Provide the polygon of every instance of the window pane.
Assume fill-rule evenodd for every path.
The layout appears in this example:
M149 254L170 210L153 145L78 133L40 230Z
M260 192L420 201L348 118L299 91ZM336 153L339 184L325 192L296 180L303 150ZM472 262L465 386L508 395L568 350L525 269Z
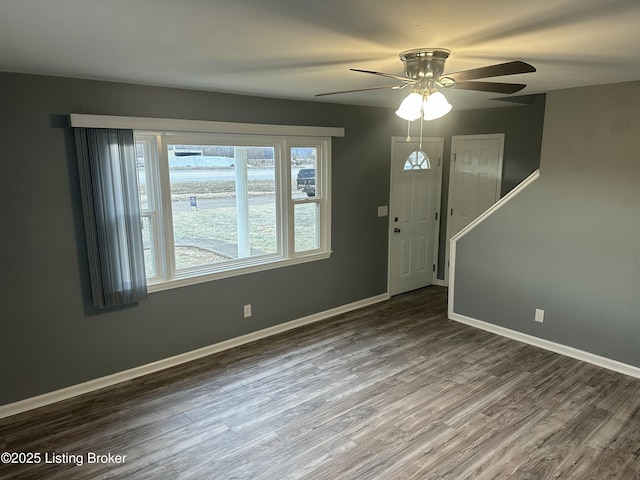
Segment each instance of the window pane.
M298 199L312 197L316 197L316 185L317 153L317 148L313 147L295 147L290 149L291 163L291 171L292 177L291 182L292 186L291 190L292 194L292 199Z
M319 210L319 205L314 202L312 203L299 203L294 205L294 219L295 251L298 252L312 250L319 248L318 228L319 222L318 214Z
M155 255L153 249L153 244L151 240L151 223L150 218L147 214L142 217L142 234L144 254L144 260L146 276L151 277L155 276L156 272L155 263Z
M140 210L147 210L149 207L148 194L149 196L148 187L149 183L147 177L147 166L150 159L148 148L146 143L136 143L136 165L138 184Z
M241 258L277 252L277 241L274 148L212 145L168 145L168 153L176 265L177 270Z
M251 149L249 149L248 182L249 196L248 201L249 219L249 240L251 255L269 254L278 252L277 231L275 175L274 149L270 150L271 158L259 160L251 160Z

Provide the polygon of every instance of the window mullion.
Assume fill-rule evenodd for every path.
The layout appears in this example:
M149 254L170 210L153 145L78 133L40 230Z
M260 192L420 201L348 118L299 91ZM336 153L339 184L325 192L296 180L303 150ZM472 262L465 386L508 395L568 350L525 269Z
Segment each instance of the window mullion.
M161 264L164 278L168 280L175 278L175 262L172 207L171 191L167 148L164 135L158 135L157 139L158 175L158 185L160 193L159 198L159 206L161 223L159 226L161 244L159 249L162 254Z
M290 176L289 158L287 154L286 142L283 140L274 143L274 155L276 201L276 220L277 242L277 250L278 254L285 257L289 257L289 240L286 233L290 230L288 223L290 216L288 211L290 203L286 200L290 197Z
M283 240L285 240L284 251L288 257L293 257L295 254L294 215L294 205L292 192L294 187L292 177L292 152L290 143L286 140L283 142L284 146L284 155L286 167L286 179L285 181L287 186L286 191L283 192L283 198L286 199L286 212L286 229L283 235Z
M320 211L320 242L319 246L321 250L326 251L330 249L331 223L331 143L326 139L321 142L321 150L320 157L321 167L320 182L322 205Z
M245 258L250 256L249 227L249 200L247 162L247 147L234 147L236 195L237 236L238 250L238 258Z

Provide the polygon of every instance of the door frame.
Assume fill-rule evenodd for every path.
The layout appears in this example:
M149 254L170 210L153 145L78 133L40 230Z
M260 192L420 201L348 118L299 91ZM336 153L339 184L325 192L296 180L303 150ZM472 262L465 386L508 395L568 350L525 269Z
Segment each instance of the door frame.
M450 224L451 216L449 213L452 203L454 191L453 189L454 167L456 151L456 140L475 140L488 139L499 140L500 144L500 149L497 166L496 203L501 197L501 193L503 170L503 164L505 137L505 133L494 133L492 134L458 135L451 136L451 148L449 168L447 209L446 216L446 228L445 239L446 243L445 252L444 283L445 287L449 285L450 249L450 241L451 237L450 232L451 228Z
M435 222L434 243L434 256L435 270L433 273L432 284L436 284L437 280L439 244L440 230L442 217L441 212L442 188L442 175L444 159L444 137L422 137L423 142L439 142L439 150L437 162L436 199L436 210L437 218ZM393 192L393 171L394 151L396 143L406 143L406 137L396 136L392 136L391 141L391 151L389 177L390 187L389 191L388 226L388 260L387 291L390 296L391 288L392 236L393 236L391 219L393 208L391 202L394 197ZM418 141L411 140L411 143L419 144Z

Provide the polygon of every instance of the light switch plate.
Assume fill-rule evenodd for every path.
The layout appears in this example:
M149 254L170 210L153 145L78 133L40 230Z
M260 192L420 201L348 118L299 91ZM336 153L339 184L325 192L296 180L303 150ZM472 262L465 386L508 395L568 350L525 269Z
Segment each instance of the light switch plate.
M382 206L378 206L378 217L381 217L388 216L388 206L386 205Z

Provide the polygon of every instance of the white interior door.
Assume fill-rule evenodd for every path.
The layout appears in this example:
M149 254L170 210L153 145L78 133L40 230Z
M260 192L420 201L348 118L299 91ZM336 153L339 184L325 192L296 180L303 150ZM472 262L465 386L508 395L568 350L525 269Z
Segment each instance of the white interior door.
M429 161L430 169L422 158L411 154L419 150L419 142L406 142L404 138L394 137L392 141L391 186L389 216L390 237L389 244L389 293L394 295L433 284L436 280L441 180L441 168L444 142L442 138L427 138L422 140L422 149Z
M500 197L503 158L504 134L452 136L448 208L445 281L448 285L449 245L450 239L495 203Z

